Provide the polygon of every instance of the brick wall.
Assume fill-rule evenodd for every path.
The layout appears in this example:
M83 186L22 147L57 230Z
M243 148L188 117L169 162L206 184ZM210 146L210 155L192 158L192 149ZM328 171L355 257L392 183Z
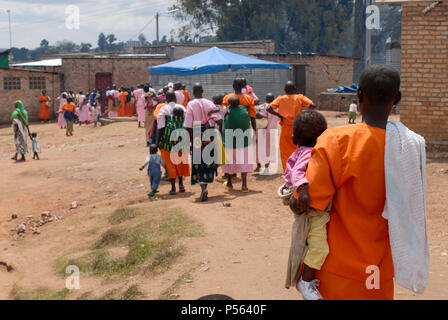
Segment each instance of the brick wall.
M30 89L29 84L29 77L46 77L46 88L47 94L52 98L52 109L54 106L54 102L59 94L60 91L59 86L59 74L55 73L42 72L0 68L0 124L5 124L10 123L10 118L11 114L14 109L14 102L17 100L22 100L31 120L37 120L40 107L38 100L42 90L36 89ZM21 89L19 90L5 90L3 82L5 77L20 77Z
M353 58L338 57L334 56L290 54L284 55L277 54L279 55L256 55L259 59L282 63L287 63L293 65L306 65L306 90L305 94L311 99L317 103L321 92L326 92L326 89L331 88L335 88L340 85L352 85L353 69ZM294 76L291 72L291 80L295 79Z
M172 61L196 54L215 46L228 51L247 56L258 53L272 53L275 49L275 42L271 40L264 40L262 41L251 41L229 42L204 43L192 44L171 44L156 46L137 47L133 49L133 52L139 54L166 54Z
M95 88L96 73L111 73L112 77L112 83L118 86L135 86L140 83L144 83L148 82L149 76L149 67L169 62L167 58L119 57L95 58L93 57L63 57L62 70L64 77L64 82L65 90L72 90L75 92L82 90L86 92Z
M319 96L318 102L318 106L319 110L332 111L336 111L346 113L349 111L349 107L353 100L357 100L357 96L356 93L338 93L322 92Z
M402 40L402 87L403 99L401 105L401 121L412 130L422 135L429 141L448 141L448 2L444 1L423 17L422 11L431 3L427 2L403 3Z

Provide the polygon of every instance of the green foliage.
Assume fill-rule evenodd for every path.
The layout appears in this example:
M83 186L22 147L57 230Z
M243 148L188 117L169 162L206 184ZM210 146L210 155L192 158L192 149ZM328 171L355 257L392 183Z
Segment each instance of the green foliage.
M178 0L172 9L181 8L174 16L179 20L188 23L191 34L196 33L193 37L208 30L216 31L216 40L223 41L253 40L274 39L278 50L283 51L299 51L325 53L338 53L341 47L350 40L348 33L352 26L353 6L353 0L217 0ZM180 29L184 38L187 33L185 27Z

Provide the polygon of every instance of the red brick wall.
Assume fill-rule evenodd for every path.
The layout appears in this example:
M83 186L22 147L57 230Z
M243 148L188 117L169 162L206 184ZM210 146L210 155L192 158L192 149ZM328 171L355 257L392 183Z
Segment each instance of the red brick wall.
M329 88L335 88L340 85L345 85L349 86L352 84L353 70L353 59L351 58L338 57L334 56L308 55L256 55L259 59L294 65L306 65L306 95L315 102L318 103L320 93L325 91Z
M30 120L37 120L40 107L38 100L42 91L37 89L31 90L29 86L29 77L44 76L46 79L46 90L52 101L52 108L54 107L54 103L59 93L59 74L47 73L13 69L0 68L0 124L5 124L10 122L10 116L14 108L14 102L17 100L22 100L29 114ZM3 81L3 77L20 77L21 85L21 90L4 90ZM59 107L57 104L56 109Z
M402 86L403 100L401 104L401 121L412 130L422 135L428 140L448 140L448 2L444 1L425 16L421 12L430 4L429 2L403 3L402 40Z
M107 58L68 57L63 57L62 72L64 75L64 85L66 91L71 90L75 92L82 90L86 92L94 89L95 85L95 78L97 73L112 73L112 83L118 86L125 86L134 87L138 84L148 82L149 78L149 67L169 62L167 58Z

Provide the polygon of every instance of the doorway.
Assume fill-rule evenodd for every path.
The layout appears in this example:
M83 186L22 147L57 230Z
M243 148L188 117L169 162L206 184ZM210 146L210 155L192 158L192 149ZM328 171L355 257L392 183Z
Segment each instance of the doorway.
M106 94L107 88L112 86L112 74L110 73L96 73L95 78L95 88L100 94L100 100L102 112L104 113L107 100Z
M306 65L294 65L293 68L293 80L297 88L298 93L305 95L306 95Z

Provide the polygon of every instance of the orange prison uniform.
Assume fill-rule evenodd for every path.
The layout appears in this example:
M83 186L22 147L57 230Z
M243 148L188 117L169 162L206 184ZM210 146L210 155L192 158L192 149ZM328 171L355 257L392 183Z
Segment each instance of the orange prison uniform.
M389 239L388 222L382 216L386 197L385 192L385 179L384 160L386 131L362 123L355 125L328 129L318 140L309 163L306 175L309 182L309 193L312 201L311 206L319 210L325 210L332 199L333 200L330 215L330 221L327 226L329 249L329 254L321 270L316 272L316 278L321 280L320 291L325 299L394 299L394 270ZM380 289L367 290L366 281L371 274L365 271L370 266L378 266Z
M184 97L183 105L186 109L188 105L188 103L191 99L191 97L188 91L186 90L181 90L181 92L184 96Z
M40 110L38 115L39 119L43 120L47 120L50 119L50 110L46 103L47 103L48 99L48 97L46 96L40 96L39 100L40 104Z
M188 161L188 153L181 154L180 152L177 156L182 157L182 163L175 165L171 160L171 153L162 149L160 149L162 159L165 163L169 179L174 179L178 177L190 177L190 167ZM154 117L157 122L157 115L163 107L167 105L167 103L159 103L154 111Z
M298 147L294 144L292 139L293 133L293 123L295 118L297 114L301 113L304 107L309 108L313 102L308 98L303 95L299 94L293 95L286 95L280 96L274 100L271 104L272 109L276 110L284 119L280 123L282 127L280 139L280 153L282 162L283 170L284 172L286 169L286 165L287 161L292 154Z
M232 97L238 97L240 100L240 105L245 106L249 109L249 113L250 117L255 119L256 117L255 103L253 98L251 96L244 94L230 94L225 96L223 100L223 104L224 106L228 106L229 105L228 100Z
M120 92L119 96L120 106L118 108L118 116L121 117L125 117L126 115L125 109L126 103L126 97L128 93L126 92Z

